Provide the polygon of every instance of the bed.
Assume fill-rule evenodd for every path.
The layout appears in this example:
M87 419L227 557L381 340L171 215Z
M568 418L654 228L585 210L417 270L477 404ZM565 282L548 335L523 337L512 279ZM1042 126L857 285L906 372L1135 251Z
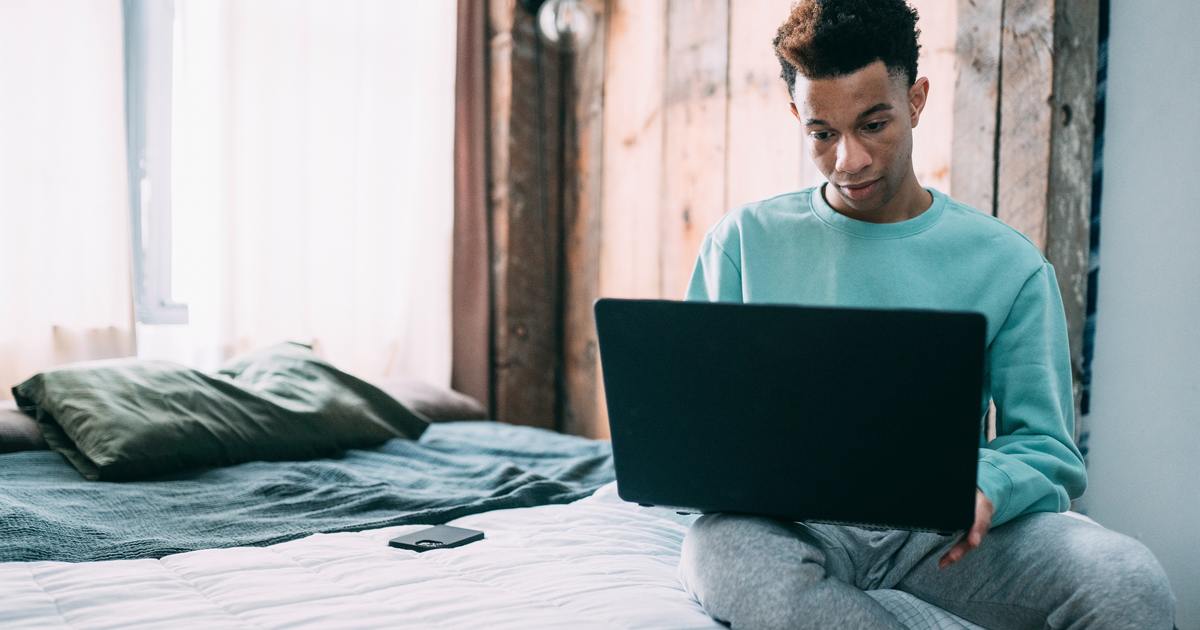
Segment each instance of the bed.
M201 627L260 628L480 627L721 628L682 589L675 574L680 544L692 517L626 503L617 496L606 443L492 422L457 422L432 425L420 441L394 440L380 447L313 462L255 462L145 482L85 482L56 454L46 451L0 455L0 560L0 627L71 628ZM442 521L485 531L486 539L459 548L417 553L388 547L388 539ZM910 628L976 628L968 623L896 590L870 592ZM263 520L247 525L215 526L243 509L245 496L259 496ZM373 498L339 510L319 498L340 490ZM46 495L44 515L30 520L28 513ZM190 500L196 519L174 518ZM276 486L277 495L254 493L264 486ZM291 486L266 481L272 478L290 478ZM126 493L113 501L112 489ZM61 524L77 520L74 531Z
M299 344L281 344L236 358L216 373L201 373L183 366L132 359L64 366L34 376L12 390L20 408L0 409L19 430L0 433L19 438L0 449L0 627L42 628L516 627L693 628L719 627L681 587L676 574L681 541L694 517L626 503L616 493L609 443L487 420L431 422L438 415L407 397L344 373ZM487 538L461 547L418 553L388 546L389 538L444 522L484 531ZM872 591L872 595L911 628L969 628L973 626L899 591Z

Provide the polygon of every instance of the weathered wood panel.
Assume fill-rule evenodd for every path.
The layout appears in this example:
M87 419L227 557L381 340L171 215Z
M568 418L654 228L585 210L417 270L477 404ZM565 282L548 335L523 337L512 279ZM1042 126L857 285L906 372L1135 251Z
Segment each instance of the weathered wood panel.
M610 0L604 74L601 244L600 295L619 297L658 297L660 284L660 217L662 200L662 181L665 170L663 150L663 85L665 78L665 32L666 0Z
M728 98L727 82L729 33L728 0L669 0L666 29L667 37L665 92L664 163L670 166L665 172L662 209L661 296L678 299L683 296L703 234L726 212L725 169Z
M1004 2L1000 75L998 171L997 175L996 216L1022 232L1044 251L1046 241L1048 184L1050 165L1050 141L1054 116L1052 97L1054 0L1008 0Z
M652 298L661 296L660 216L663 198L662 185L665 169L663 149L663 113L666 42L666 0L609 0L604 72L602 177L601 190L601 226L599 296ZM605 438L609 433L601 373L596 370L596 411L592 426L585 434Z
M1090 214L1094 134L1094 113L1098 46L1099 4L1097 0L1058 0L1054 22L1053 99L1053 124L1050 135L1051 153L1048 183L1046 256L1055 268L1066 311L1074 381L1075 408L1080 408L1084 367L1083 347L1089 264ZM1082 419L1076 423L1076 439L1083 427Z
M599 293L601 250L601 220L604 174L603 167L604 149L603 104L607 25L607 17L600 2L593 2L592 6L599 18L592 44L577 53L574 62L569 115L564 132L567 144L566 167L566 190L564 202L564 234L565 240L563 378L561 430L567 433L595 437L600 436L598 414L599 378L598 350L592 306Z
M727 151L725 157L725 197L723 205L727 209L800 188L802 128L789 111L789 96L785 84L779 77L779 67L771 43L777 29L788 15L791 0L739 0L729 4Z
M972 0L957 0L953 105L953 116L951 124L951 145L949 195L985 213L996 215L996 167L1002 21L1002 2L976 2ZM990 403L986 418L986 435L989 440L996 436L996 419L994 403Z
M1078 412L1081 393L1087 276L1096 59L1097 51L1098 3L1094 0L1010 0L1004 4L1000 74L996 215L1031 238L1055 267L1066 313L1074 380L1075 407ZM1083 425L1081 419L1076 426L1077 434Z
M950 182L949 193L957 199L989 214L995 214L996 160L1001 38L1002 27L1001 2L977 2L973 0L958 0L955 75Z
M590 304L592 295L678 298L682 294L703 232L731 207L784 190L821 181L786 110L786 97L768 41L789 8L787 0L603 0L604 34L576 64L576 163L570 170L583 179L567 191L565 340L565 429L589 435L608 435L598 371L595 367ZM1069 45L1094 56L1094 46L1064 29L1088 17L1054 11L1054 0L1010 0L1006 3L976 3L965 0L916 0L923 32L921 74L931 78L931 98L917 131L914 164L923 183L947 189L957 198L1000 217L1032 237L1059 266L1067 303L1082 299L1063 260L1073 257L1071 245L1087 243L1077 228L1086 222L1086 198L1074 170L1089 165L1090 137L1091 96L1063 83L1063 63L1084 83L1095 68L1052 53ZM1068 306L1073 348L1082 319ZM588 82L587 72L603 72L602 88ZM586 410L589 395L595 398L596 413ZM1049 174L1061 171L1061 185ZM506 183L493 182L494 194Z
M488 131L490 137L488 167L489 171L488 196L490 255L489 268L492 275L490 290L492 317L491 345L488 368L492 387L489 408L493 417L499 417L498 400L509 397L499 391L511 383L498 381L496 371L496 354L502 337L507 341L508 336L504 316L509 302L507 292L499 288L507 275L507 247L511 206L509 198L509 156L511 147L510 118L512 107L512 58L513 49L512 26L516 0L492 0L488 5L487 37L488 41L488 84L489 88Z
M960 3L963 14L959 32L960 74L956 110L954 195L979 206L987 199L987 108L991 100L992 74L996 75L996 120L990 150L997 158L994 164L994 209L997 216L1029 237L1055 266L1065 308L1074 380L1075 408L1079 410L1083 364L1083 333L1086 316L1089 217L1098 18L1097 1L1068 2L1064 0L1008 0L997 18L995 4ZM999 21L1000 47L992 70L993 34ZM1077 416L1076 437L1082 429L1082 419Z
M930 79L930 89L920 122L914 130L913 166L918 180L923 186L930 186L946 192L950 187L951 155L954 126L955 106L954 76L956 55L957 11L955 0L909 0L919 15L918 25L921 31L918 74Z
M491 196L492 208L495 328L494 347L495 419L503 421L552 428L557 424L561 345L560 283L561 152L562 110L558 55L544 50L536 34L534 17L509 0L490 3L493 135Z

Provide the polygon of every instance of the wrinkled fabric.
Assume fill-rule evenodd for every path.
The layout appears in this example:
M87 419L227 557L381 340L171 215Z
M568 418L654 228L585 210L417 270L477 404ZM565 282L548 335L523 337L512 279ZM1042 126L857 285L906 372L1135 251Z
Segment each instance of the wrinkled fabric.
M48 445L60 453L88 479L123 480L143 478L198 467L221 466L256 460L306 459L333 455L345 449L372 447L394 438L418 438L428 422L376 387L328 364L303 345L284 343L235 359L213 375L168 362L124 359L77 363L41 373L13 388L14 397L25 412L34 414Z
M0 455L0 561L60 560L72 562L117 559L154 558L197 549L272 544L320 532L352 531L406 524L438 524L470 514L497 509L569 502L584 497L613 478L609 443L526 427L475 421L432 425L419 441L394 439L373 450L349 450L339 457L309 461L253 462L225 468L180 473L151 480L117 483L84 480L55 453L44 451Z
M1034 513L990 530L979 546L943 570L937 563L958 537L900 530L873 530L823 523L794 523L747 515L709 514L694 522L683 543L679 571L681 581L713 617L731 623L733 628L822 628L901 629L910 627L895 615L901 610L887 607L869 589L896 589L965 619L959 628L1122 628L1171 629L1176 600L1163 569L1151 552L1137 540L1090 522L1060 514Z

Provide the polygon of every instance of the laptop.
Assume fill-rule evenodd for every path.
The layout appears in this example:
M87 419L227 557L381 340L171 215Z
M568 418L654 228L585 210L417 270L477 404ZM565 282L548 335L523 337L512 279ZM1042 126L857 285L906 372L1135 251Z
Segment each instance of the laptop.
M730 512L755 514L795 521L820 521L871 527L950 532L968 529L974 521L977 451L980 437L986 321L981 313L906 309L876 309L615 299L603 298L594 305L619 497L627 501L695 512Z

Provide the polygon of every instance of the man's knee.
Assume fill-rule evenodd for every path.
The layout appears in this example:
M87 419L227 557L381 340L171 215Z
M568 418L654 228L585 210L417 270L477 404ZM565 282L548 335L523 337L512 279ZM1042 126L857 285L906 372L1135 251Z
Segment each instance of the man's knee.
M710 514L702 517L693 524L683 542L679 569L680 579L684 586L714 617L727 621L737 619L739 606L784 605L805 589L820 582L825 576L823 551L804 540L803 534L792 524L765 518L730 514Z
M1071 610L1069 616L1077 618L1091 618L1103 623L1119 625L1123 620L1130 627L1171 629L1174 616L1175 600L1165 572L1151 551L1142 543L1132 538L1110 530L1096 528L1088 535L1072 541L1066 563L1067 575L1072 576L1067 608Z

